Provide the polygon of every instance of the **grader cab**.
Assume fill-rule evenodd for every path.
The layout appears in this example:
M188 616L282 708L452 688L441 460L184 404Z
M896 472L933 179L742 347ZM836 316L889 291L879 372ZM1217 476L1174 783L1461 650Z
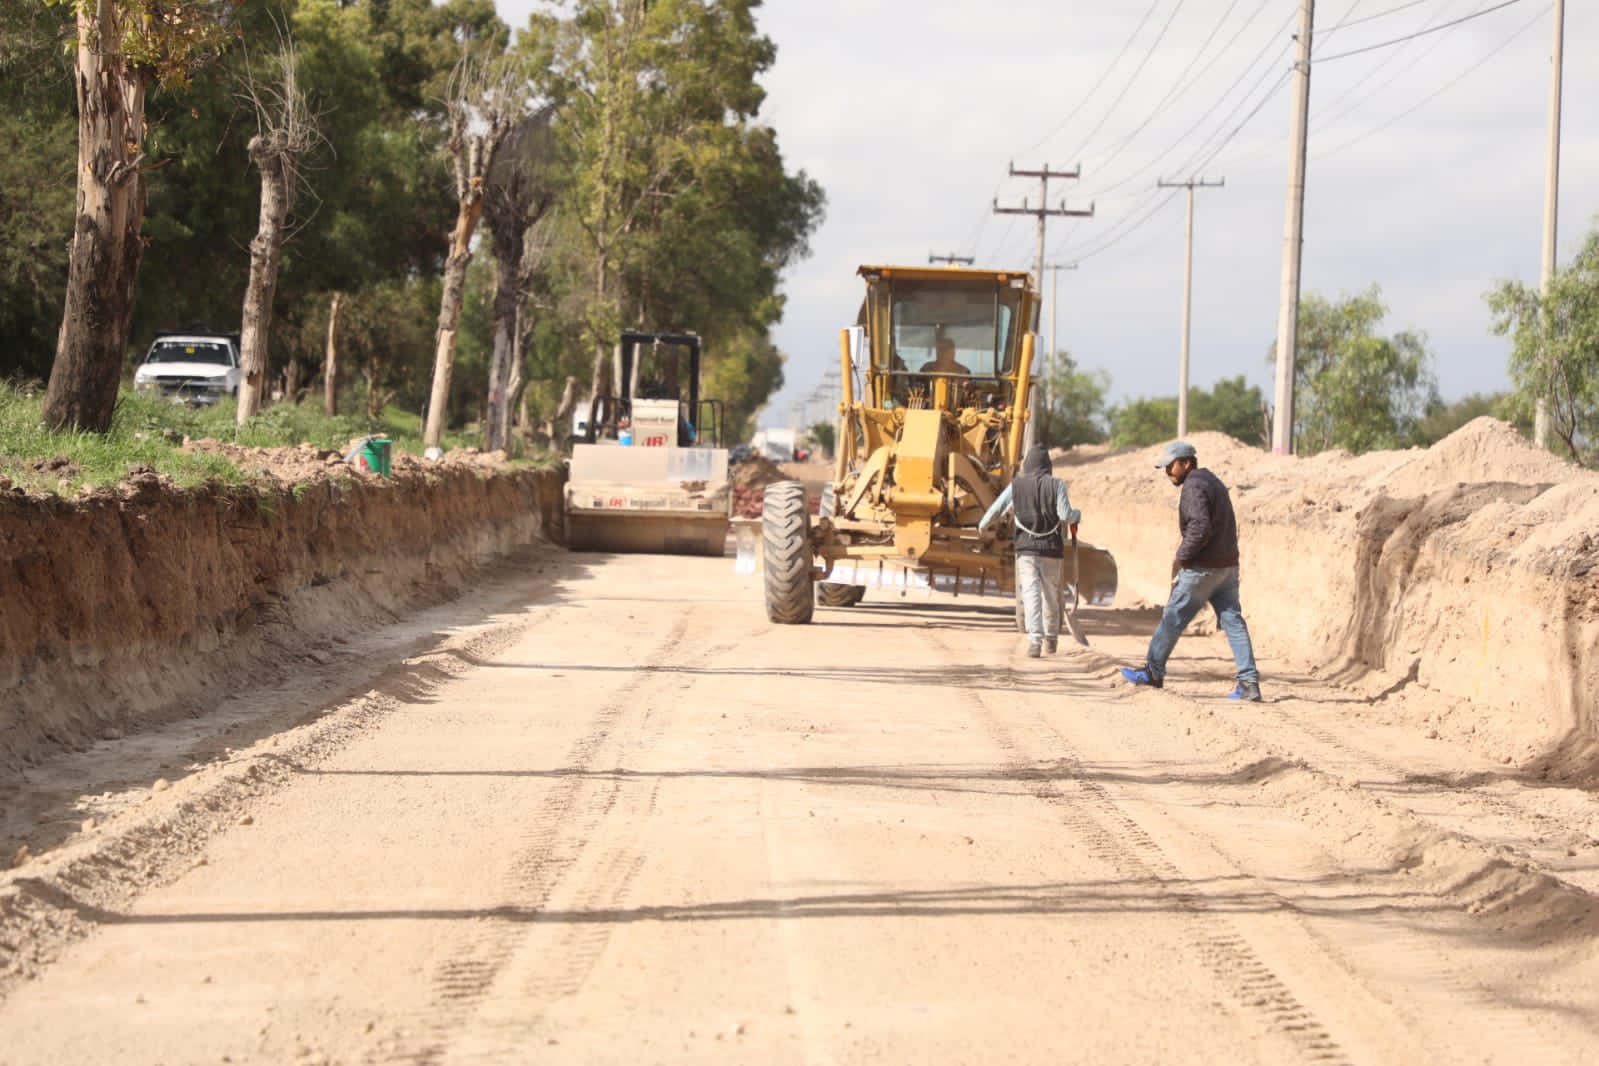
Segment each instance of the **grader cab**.
M856 327L844 330L840 344L843 393L837 430L835 475L813 523L802 485L793 481L767 487L761 519L766 610L771 621L792 625L811 621L815 605L848 606L860 601L869 587L1008 594L1014 591L1012 526L1002 521L980 535L976 524L1018 470L1028 441L1038 297L1027 272L867 265L858 270L868 287Z

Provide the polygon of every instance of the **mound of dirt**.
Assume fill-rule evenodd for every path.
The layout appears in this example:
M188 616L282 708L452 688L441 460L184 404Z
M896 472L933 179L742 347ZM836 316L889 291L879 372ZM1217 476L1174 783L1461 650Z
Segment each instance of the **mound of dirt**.
M770 484L790 479L788 474L775 462L757 455L740 462L729 470L729 477L733 487L733 517L738 518L760 518L765 487Z
M1190 434L1201 463L1229 485L1240 522L1244 608L1259 653L1317 664L1318 671L1380 695L1404 724L1467 739L1506 761L1530 764L1540 752L1588 750L1580 741L1599 735L1599 538L1599 476L1538 449L1501 421L1480 417L1431 448L1351 455L1334 451L1305 458L1275 455L1216 433ZM1165 602L1176 540L1178 491L1155 465L1161 448L1150 446L1060 468L1083 518L1083 539L1111 548L1120 566L1119 606Z

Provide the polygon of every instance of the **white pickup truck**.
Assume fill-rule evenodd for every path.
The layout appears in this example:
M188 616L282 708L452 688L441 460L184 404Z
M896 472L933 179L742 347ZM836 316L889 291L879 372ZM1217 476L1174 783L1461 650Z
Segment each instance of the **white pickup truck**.
M203 405L215 403L225 396L237 396L242 379L239 335L214 332L191 331L158 334L134 376L135 393L165 396L176 403Z

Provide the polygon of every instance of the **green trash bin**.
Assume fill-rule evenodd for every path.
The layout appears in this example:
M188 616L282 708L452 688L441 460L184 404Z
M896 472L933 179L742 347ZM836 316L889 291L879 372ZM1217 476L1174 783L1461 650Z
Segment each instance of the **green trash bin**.
M391 439L374 436L363 439L352 453L351 461L360 468L376 473L385 478L391 477Z

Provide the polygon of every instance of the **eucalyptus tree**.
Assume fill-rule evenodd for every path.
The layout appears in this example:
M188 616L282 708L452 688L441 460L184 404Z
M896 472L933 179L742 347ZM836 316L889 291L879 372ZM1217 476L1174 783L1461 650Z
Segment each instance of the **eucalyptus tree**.
M75 222L70 239L67 293L58 342L43 409L44 420L53 427L105 432L111 424L129 332L142 250L143 188L146 95L153 85L182 86L198 67L214 58L229 42L234 4L225 0L46 0L70 4L76 18L75 82L78 113L78 150Z
M695 330L706 336L710 363L735 346L758 365L770 362L760 376L780 380L780 357L763 336L782 311L777 282L786 262L805 251L804 239L821 218L822 193L806 176L786 173L772 131L755 121L765 94L757 79L775 60L774 44L756 31L753 13L760 0L575 0L570 18L554 27L557 44L550 85L560 103L570 189L561 207L581 241L581 312L593 394L607 393L610 348L622 323L660 330Z
M444 103L449 123L448 149L455 177L456 217L449 239L435 343L431 396L424 431L424 446L438 448L446 425L456 339L468 270L473 254L473 237L483 212L489 174L501 145L527 113L533 90L522 60L502 50L468 45L453 71Z
M1313 292L1301 300L1295 366L1294 452L1310 454L1336 447L1356 453L1405 446L1420 421L1437 401L1438 391L1424 334L1407 330L1386 338L1376 332L1387 312L1376 284L1363 292L1334 303ZM1274 362L1277 355L1273 344L1268 359Z
M247 143L248 155L260 174L260 205L258 230L250 243L250 270L241 319L241 348L242 382L238 393L237 423L242 425L260 409L268 362L267 340L270 334L282 247L287 237L287 222L301 184L307 157L321 144L322 135L299 78L299 64L292 34L282 33L278 50L271 56L261 77L247 71L240 91L256 121L256 132ZM292 391L298 384L291 380L288 387Z
M1510 367L1517 402L1529 410L1541 399L1550 415L1550 429L1573 461L1590 466L1599 465L1599 224L1597 220L1570 265L1556 270L1544 291L1511 281L1502 282L1485 297L1494 315L1493 332L1513 337Z
M488 383L485 445L488 450L506 449L509 443L510 414L520 388L529 291L533 271L541 265L547 239L541 223L555 201L557 183L554 168L554 105L547 105L524 117L510 132L489 174L485 208L496 265L496 289L493 305L493 341Z

